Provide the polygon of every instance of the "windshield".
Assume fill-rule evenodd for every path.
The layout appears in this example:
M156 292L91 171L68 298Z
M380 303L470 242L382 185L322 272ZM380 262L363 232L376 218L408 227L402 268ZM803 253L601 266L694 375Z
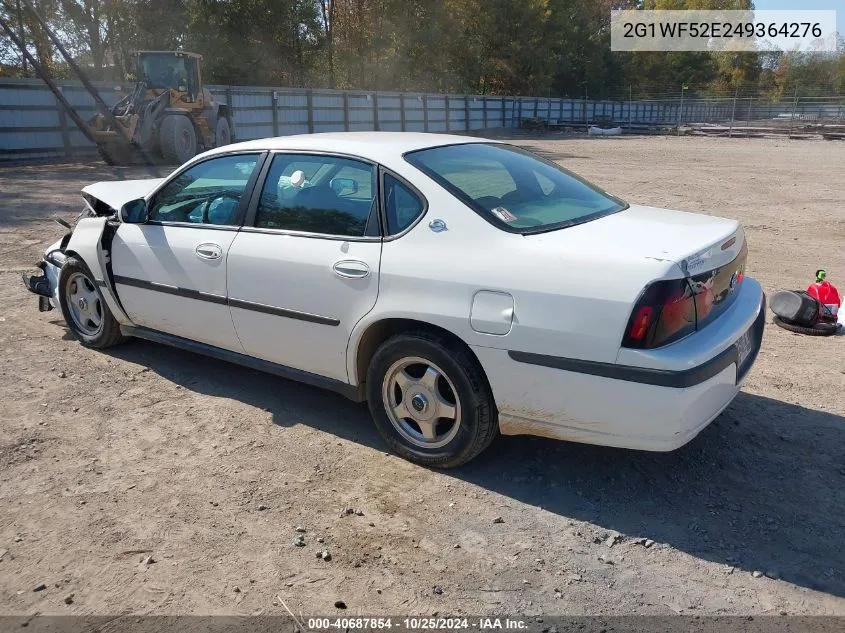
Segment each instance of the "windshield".
M469 143L439 147L411 152L405 155L406 160L427 174L493 224L506 231L527 234L548 231L588 221L627 208L627 204L555 164L517 147L501 144Z
M185 91L191 78L188 58L167 53L159 54L148 54L139 55L139 69L142 76L146 78L149 88L156 89L165 89L170 88L177 89L181 86Z

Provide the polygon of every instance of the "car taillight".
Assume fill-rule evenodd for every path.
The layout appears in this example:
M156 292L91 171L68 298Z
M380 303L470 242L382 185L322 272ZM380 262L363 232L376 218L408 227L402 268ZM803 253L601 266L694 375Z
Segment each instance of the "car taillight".
M670 343L694 331L696 327L696 307L692 289L686 279L658 281L648 286L639 299L632 312L622 345L631 348L654 348Z
M643 340L648 330L653 312L653 308L647 305L640 307L636 314L629 332L630 338L637 341Z

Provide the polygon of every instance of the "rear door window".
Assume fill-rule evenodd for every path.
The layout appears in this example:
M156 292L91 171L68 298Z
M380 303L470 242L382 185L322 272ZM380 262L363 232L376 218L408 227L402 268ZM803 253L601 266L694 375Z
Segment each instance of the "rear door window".
M373 223L377 223L376 202L376 168L372 164L343 157L276 154L262 188L257 211L255 226L261 228L340 236L361 237L372 234Z

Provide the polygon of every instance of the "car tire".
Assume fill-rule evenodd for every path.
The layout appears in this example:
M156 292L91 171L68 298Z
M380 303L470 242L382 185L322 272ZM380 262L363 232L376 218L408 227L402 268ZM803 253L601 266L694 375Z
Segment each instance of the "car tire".
M440 335L425 330L394 335L383 343L372 358L367 374L367 393L369 407L377 429L392 450L402 457L421 465L438 468L453 468L465 464L486 449L498 433L498 414L488 381L478 361L465 346L455 344Z
M185 115L168 115L162 120L159 131L160 146L163 158L169 163L180 164L186 162L195 156L197 152L197 136L192 121Z
M60 306L68 327L84 346L99 349L104 349L123 342L126 338L121 332L120 327L110 311L92 274L83 261L70 256L65 262L61 269L58 280Z

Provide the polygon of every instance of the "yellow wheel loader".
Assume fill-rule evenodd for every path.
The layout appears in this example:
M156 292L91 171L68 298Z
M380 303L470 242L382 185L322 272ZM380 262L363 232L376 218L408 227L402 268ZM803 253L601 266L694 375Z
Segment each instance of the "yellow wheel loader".
M167 164L181 164L195 156L198 152L231 143L234 135L234 124L230 106L213 95L203 86L200 65L202 58L199 54L179 51L140 51L133 54L135 71L128 79L136 82L132 91L111 108L111 121L100 112L88 122L92 135L104 160L110 164L128 164L141 161L145 156ZM123 127L123 132L114 128L115 122Z

